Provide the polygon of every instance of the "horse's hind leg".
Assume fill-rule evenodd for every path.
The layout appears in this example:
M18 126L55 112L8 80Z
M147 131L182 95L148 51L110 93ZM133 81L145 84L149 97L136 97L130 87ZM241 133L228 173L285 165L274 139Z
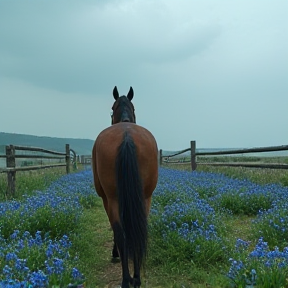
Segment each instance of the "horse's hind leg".
M108 209L108 203L106 195L105 195L103 190L101 186L101 189L103 192L101 197L103 202L103 205L108 216L109 218ZM114 243L112 251L112 257L114 258L118 258L119 256L118 250L115 242L115 240L114 238Z
M134 275L132 280L131 283L132 284L134 288L136 288L140 287L141 283L140 276L140 269L139 265L135 259L134 262Z
M96 165L93 165L94 177L94 185L97 193L102 199L104 208L105 208L106 213L108 216L109 218L108 207L108 201L106 195L102 186L101 186L97 172L97 169ZM114 239L114 244L112 252L112 257L115 258L119 257L119 255Z
M132 279L130 276L128 264L128 253L125 241L123 230L119 223L115 222L112 226L113 229L115 242L119 250L122 267L122 281L121 288L129 288L131 283Z

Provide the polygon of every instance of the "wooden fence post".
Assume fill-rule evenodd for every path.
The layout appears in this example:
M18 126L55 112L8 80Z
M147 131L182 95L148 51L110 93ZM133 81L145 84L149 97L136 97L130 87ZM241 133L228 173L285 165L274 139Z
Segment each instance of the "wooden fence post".
M13 145L8 146L7 144L6 149L6 167L9 168L14 168L16 167L15 154L15 149ZM14 196L15 194L15 187L16 175L16 171L14 170L7 172L8 190L9 191L7 191L10 196Z
M162 164L162 149L160 149L159 152L159 166L163 165Z
M196 160L196 141L190 141L191 155L191 167L192 171L195 171L197 167Z
M66 144L65 148L66 146L66 173L69 174L70 172L70 148L69 144Z

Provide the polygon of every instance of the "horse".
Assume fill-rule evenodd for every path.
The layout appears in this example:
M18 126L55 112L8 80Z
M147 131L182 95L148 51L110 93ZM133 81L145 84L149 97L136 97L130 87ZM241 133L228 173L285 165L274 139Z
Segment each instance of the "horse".
M156 186L158 178L158 159L157 161L158 150L156 141L152 133L145 128L136 124L135 110L132 101L134 94L132 86L127 95L119 96L116 85L113 90L114 102L111 115L111 126L103 130L97 137L94 144L92 152L92 164L95 190L102 199L109 221L113 231L114 241L114 246L112 252L112 258L120 257L122 268L122 288L127 288L131 285L135 288L140 287L141 283L140 272L147 255L147 248L148 230L147 219L150 210L152 194ZM133 277L130 276L129 265L128 261L132 259L134 271Z

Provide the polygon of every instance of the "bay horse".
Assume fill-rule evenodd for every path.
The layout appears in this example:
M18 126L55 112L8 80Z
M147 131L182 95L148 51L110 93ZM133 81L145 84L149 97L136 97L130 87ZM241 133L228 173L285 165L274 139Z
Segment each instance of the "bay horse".
M146 129L136 124L136 119L134 111L134 106L131 101L134 95L132 87L131 86L128 94L120 97L116 85L113 90L114 102L111 115L112 125L101 132L96 139L92 152L92 164L94 179L94 183L97 194L102 198L104 207L108 216L114 235L114 246L112 252L113 257L120 257L122 268L122 288L128 288L130 284L135 288L141 286L140 270L145 259L147 248L148 229L147 224L147 218L150 210L152 194L156 186L158 178L158 162L157 160L158 150L156 141L153 135ZM130 258L133 262L134 270L133 278L130 275L128 262Z

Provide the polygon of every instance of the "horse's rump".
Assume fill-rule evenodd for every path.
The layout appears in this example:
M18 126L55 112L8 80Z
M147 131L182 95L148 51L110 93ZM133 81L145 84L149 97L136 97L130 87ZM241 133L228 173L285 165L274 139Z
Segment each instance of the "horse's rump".
M113 125L107 128L100 133L95 142L93 149L92 165L93 167L94 177L99 178L99 183L104 190L106 197L112 199L116 197L116 159L119 148L124 139L124 134L127 133L134 143L136 148L136 154L140 176L142 181L144 197L145 199L151 196L156 186L158 177L158 165L157 160L158 148L154 137L148 130L138 125L131 123L122 122ZM96 187L97 194L102 192Z

